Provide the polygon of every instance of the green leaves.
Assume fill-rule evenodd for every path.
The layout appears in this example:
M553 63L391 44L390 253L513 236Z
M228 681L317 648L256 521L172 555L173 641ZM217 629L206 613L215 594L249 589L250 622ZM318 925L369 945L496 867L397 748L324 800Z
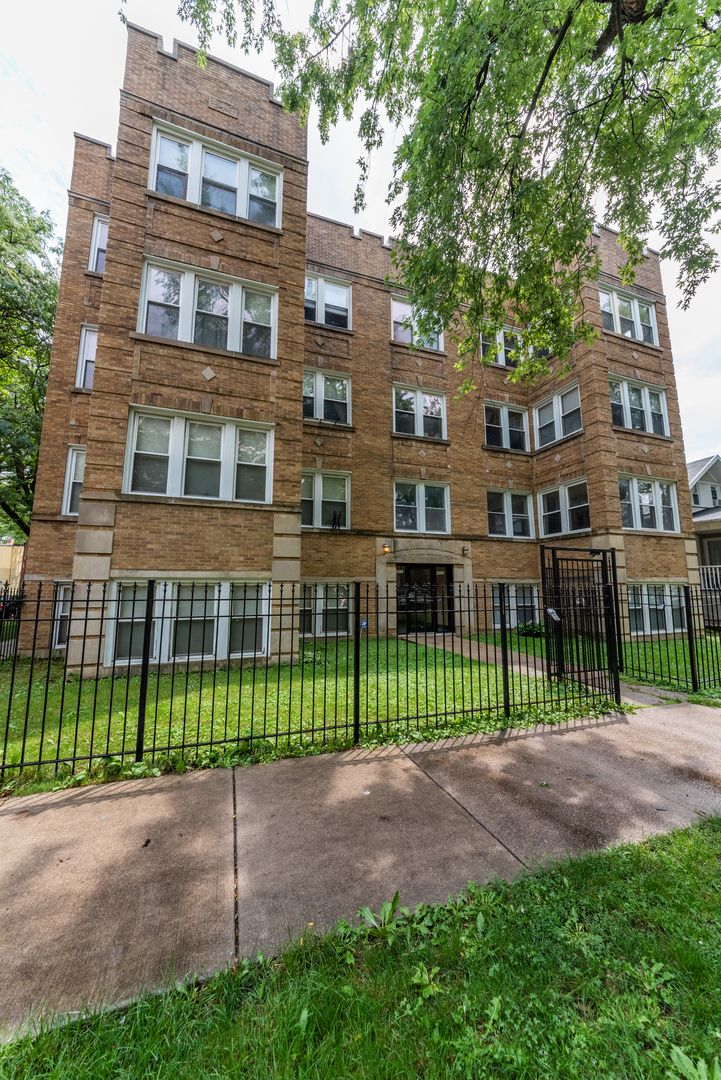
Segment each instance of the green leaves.
M667 1076L674 1080L679 1080L678 1074L686 1080L721 1080L721 1067L717 1058L710 1068L707 1066L706 1062L700 1059L695 1067L691 1059L678 1047L674 1046L671 1051L671 1059L677 1072L667 1071Z
M371 152L399 124L406 133L398 147L389 198L396 235L395 270L419 313L419 332L431 333L442 324L461 349L465 391L472 390L477 369L493 359L479 354L480 332L485 325L490 336L511 318L521 329L515 380L530 380L548 371L548 354L564 364L576 342L590 343L595 334L585 315L582 285L599 274L598 252L591 234L598 199L606 200L606 220L620 230L622 281L631 284L652 226L663 235L663 255L677 260L684 306L718 265L710 236L720 228L721 186L712 179L719 152L721 115L718 87L720 60L719 15L712 0L644 0L621 4L621 27L610 4L589 0L463 0L318 0L304 32L289 32L268 0L181 0L180 15L197 27L204 50L214 29L222 29L230 43L237 42L236 9L242 24L241 47L274 46L283 104L306 121L311 103L318 107L321 138L327 139L331 126L361 105L360 134L367 155L361 162L357 203L361 206Z

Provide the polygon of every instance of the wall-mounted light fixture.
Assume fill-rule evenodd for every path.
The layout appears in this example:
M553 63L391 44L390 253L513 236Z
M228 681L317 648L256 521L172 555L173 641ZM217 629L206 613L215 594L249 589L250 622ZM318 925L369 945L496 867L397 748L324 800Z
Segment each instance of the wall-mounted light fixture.
M390 548L389 544L384 544L383 547L383 554L387 554L386 555L390 553Z
M469 547L467 546L463 546L462 549L462 554L466 557L469 553Z

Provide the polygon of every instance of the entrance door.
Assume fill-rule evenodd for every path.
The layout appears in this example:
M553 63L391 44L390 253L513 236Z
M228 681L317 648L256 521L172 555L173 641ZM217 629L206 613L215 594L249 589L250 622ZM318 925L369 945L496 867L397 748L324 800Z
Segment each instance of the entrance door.
M398 633L419 634L452 633L454 629L453 580L451 566L426 564L404 564L397 566L397 623Z

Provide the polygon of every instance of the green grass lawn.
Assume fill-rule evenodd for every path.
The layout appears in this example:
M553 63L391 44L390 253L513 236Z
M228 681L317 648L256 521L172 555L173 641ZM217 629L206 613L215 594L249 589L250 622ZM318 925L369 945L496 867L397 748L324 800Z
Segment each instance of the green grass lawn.
M145 745L160 754L210 743L238 744L249 739L271 746L281 743L286 751L309 745L346 745L353 732L352 644L343 639L330 648L305 649L301 664L187 673L180 666L174 675L151 673L148 694ZM116 680L64 679L61 660L31 662L19 659L13 680L11 664L0 665L0 717L9 717L5 761L9 765L55 758L132 754L135 749L140 678L120 672ZM502 674L498 667L471 661L453 653L399 640L361 642L361 735L376 737L390 720L397 734L436 729L481 730L510 726L503 712ZM519 674L510 675L510 692L514 718L544 702L555 713L581 698L570 684L549 683ZM47 766L43 775L52 775L53 767Z
M682 1075L672 1060L674 1046L709 1063L721 1053L721 819L707 819L698 825L641 843L610 849L485 888L469 887L468 894L361 931L342 924L324 937L311 928L278 958L243 962L206 983L138 1001L119 1011L90 1017L16 1041L0 1050L1 1080L198 1080L232 1078L300 1080L442 1080L460 1078L507 1080L665 1080Z
M687 638L677 638L670 635L654 639L634 639L623 644L623 679L631 679L649 684L680 689L692 689L689 649ZM698 675L701 685L721 687L721 634L709 631L697 638L695 644ZM512 630L508 632L508 650L536 657L546 657L545 637L529 637ZM476 635L471 639L497 648L500 660L501 633L497 631ZM589 655L593 655L592 646L589 642ZM581 642L581 656L583 656L583 646Z

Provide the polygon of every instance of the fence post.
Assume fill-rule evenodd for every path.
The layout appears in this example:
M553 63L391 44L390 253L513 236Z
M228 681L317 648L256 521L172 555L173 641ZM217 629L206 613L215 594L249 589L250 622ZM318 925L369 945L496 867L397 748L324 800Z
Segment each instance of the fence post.
M353 741L356 745L360 740L360 655L361 633L361 581L354 581L354 595L353 618L354 625L353 638Z
M499 608L501 643L502 673L504 712L506 716L510 716L509 668L508 653L507 628L506 607L506 583L499 583Z
M699 689L699 683L697 670L695 644L695 635L693 611L690 586L687 584L683 585L684 593L687 627L687 631L689 651L689 662L691 673L692 691L696 693Z
M138 715L135 759L137 763L143 760L147 693L153 617L155 586L155 579L149 579L147 583L147 592L144 623L140 683L138 707Z
M615 630L616 634L617 646L616 651L618 668L619 672L624 672L623 643L621 621L620 599L618 585L616 554L616 549L611 547L610 551L612 574Z
M603 584L606 650L608 665L613 682L614 699L619 706L621 705L621 697L618 654L617 649L616 627L614 613L614 588L613 583L606 580ZM604 566L604 578L606 576Z

